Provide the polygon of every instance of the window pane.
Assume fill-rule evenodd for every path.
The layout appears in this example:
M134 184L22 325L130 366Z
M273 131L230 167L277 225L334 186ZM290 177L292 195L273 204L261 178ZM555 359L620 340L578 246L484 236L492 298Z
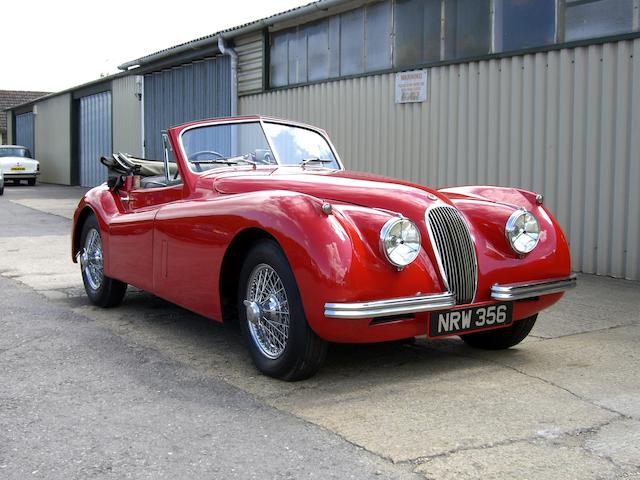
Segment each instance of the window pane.
M322 22L310 25L305 28L307 32L308 50L308 80L313 81L322 80L328 78L329 74L329 48L328 25L327 20Z
M364 9L359 9L345 13L340 16L341 22L340 47L341 51L340 66L340 75L350 75L364 72Z
M445 0L445 48L446 58L455 59L470 57L489 53L491 44L490 37L491 33L489 0Z
M555 32L556 0L496 0L496 19L495 23L496 33L496 51L506 51L545 45L554 43Z
M289 32L289 84L303 83L307 81L307 44L306 31L301 29L298 33L296 30Z
M329 17L329 78L334 78L340 75L340 18L339 16Z
M391 1L380 3L366 7L366 71L373 71L391 68Z
M395 10L395 41L394 62L396 67L408 66L440 60L441 14L440 0L397 0Z
M288 63L287 59L288 45L288 33L283 33L273 34L271 37L270 60L270 85L275 87L279 86L283 86L287 84L288 74Z
M605 0L585 1L567 0L565 15L565 40L570 41L631 32L633 25L633 0Z

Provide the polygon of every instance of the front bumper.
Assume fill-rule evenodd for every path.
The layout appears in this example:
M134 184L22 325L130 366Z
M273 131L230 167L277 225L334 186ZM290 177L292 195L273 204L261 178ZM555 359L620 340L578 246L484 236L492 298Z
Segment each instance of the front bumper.
M324 317L344 319L366 319L382 317L390 317L422 312L426 312L449 309L456 305L454 293L449 292L439 293L419 296L388 299L375 301L347 303L325 303L324 308ZM576 286L576 274L565 278L553 279L540 281L509 284L496 284L491 289L491 298L498 301L511 301L528 299L550 294L561 293Z
M497 284L492 286L491 291L491 297L496 300L503 301L510 301L528 299L545 295L563 292L576 286L577 279L575 274L568 276L570 277L530 282L525 282L510 284Z
M420 296L396 298L376 301L349 303L326 303L324 313L325 317L336 318L350 319L373 318L391 316L396 316L420 312L424 312L447 309L455 306L455 297L453 293L449 292L439 293Z
M9 171L5 171L3 174L5 180L24 180L37 178L40 173L39 171L31 172L18 171L14 172Z

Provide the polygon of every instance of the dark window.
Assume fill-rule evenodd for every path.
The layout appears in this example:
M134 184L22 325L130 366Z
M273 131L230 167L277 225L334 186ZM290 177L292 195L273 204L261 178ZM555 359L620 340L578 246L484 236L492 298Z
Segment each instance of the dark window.
M340 38L340 75L352 75L364 72L364 9L359 9L345 13L340 16L341 21Z
M441 14L441 0L397 0L395 6L395 36L394 63L396 67L416 65L440 60Z
M288 32L284 32L271 35L270 62L270 84L273 86L283 86L288 84Z
M392 9L391 2L383 2L366 7L366 38L365 42L366 46L366 54L365 71L373 71L387 69L391 67L391 50L390 46L392 22Z
M315 81L329 78L329 43L328 20L307 26L308 58L308 81Z
M458 59L488 54L491 47L491 16L489 0L445 0L445 59Z
M305 29L299 29L297 32L295 31L290 32L288 37L289 57L289 84L302 83L307 82L307 37Z
M555 39L556 13L556 0L496 0L495 7L495 43L496 51L506 51L546 45L554 43Z
M297 84L362 73L389 69L392 65L391 50L392 26L392 2L387 0L312 23L272 34L270 48L270 85L276 87Z
M632 31L633 25L633 0L566 0L565 21L565 40L570 41L626 33Z

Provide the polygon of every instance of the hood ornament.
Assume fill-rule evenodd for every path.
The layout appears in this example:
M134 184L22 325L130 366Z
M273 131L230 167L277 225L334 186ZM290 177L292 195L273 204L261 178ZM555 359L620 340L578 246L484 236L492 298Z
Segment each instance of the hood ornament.
M431 200L434 201L438 200L438 197L432 193L428 193L427 197Z

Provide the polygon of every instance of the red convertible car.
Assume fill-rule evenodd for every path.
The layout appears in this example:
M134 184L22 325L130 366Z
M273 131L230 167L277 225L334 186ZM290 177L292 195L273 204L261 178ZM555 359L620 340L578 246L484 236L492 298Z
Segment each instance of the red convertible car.
M261 116L201 121L174 127L163 133L164 161L150 161L119 153L101 161L110 168L108 182L87 192L73 216L72 257L79 262L86 292L92 303L107 308L121 303L128 283L219 322L238 319L255 365L265 374L288 380L308 378L321 367L329 342L357 343L401 340L421 335L436 338L459 335L469 346L501 350L517 344L529 334L539 312L557 302L565 291L574 285L567 242L557 222L543 204L542 195L513 188L471 186L436 190L374 175L346 171L324 130L306 125Z

